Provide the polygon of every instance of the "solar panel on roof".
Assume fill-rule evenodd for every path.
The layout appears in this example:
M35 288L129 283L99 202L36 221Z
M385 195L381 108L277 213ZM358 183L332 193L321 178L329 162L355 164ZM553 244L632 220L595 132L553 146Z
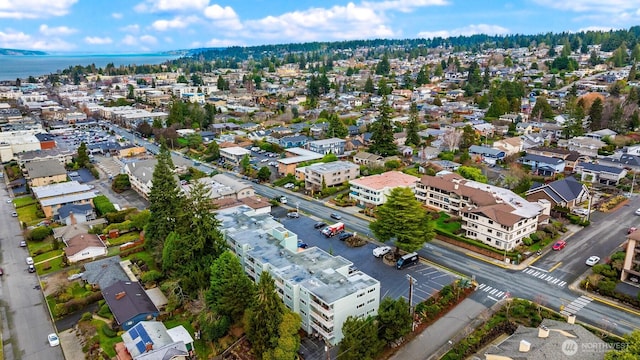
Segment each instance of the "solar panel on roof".
M144 352L145 354L146 347L145 343L141 341L139 343L138 341L135 345L139 353L143 354Z
M136 329L134 328L133 328L129 330L129 334L131 335L132 340L134 340L139 337L139 335Z
M153 344L153 342L149 336L145 329L141 323L140 323L135 326L135 327L137 330L143 344Z

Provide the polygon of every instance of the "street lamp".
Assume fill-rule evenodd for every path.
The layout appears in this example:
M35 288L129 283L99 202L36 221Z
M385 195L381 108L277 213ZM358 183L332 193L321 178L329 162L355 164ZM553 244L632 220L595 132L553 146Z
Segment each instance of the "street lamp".
M416 279L411 276L412 275L406 274L406 277L409 281L409 301L410 313L412 321L412 331L415 331L414 310L412 305L413 293L413 287L416 282Z

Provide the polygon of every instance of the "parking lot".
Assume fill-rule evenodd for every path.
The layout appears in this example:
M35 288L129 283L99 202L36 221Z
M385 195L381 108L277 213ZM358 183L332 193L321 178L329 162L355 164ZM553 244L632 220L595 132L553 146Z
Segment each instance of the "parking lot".
M316 246L334 255L339 255L353 262L355 267L380 281L381 285L381 298L387 297L396 298L403 297L408 300L409 294L409 275L415 279L413 290L413 304L423 301L446 285L450 284L457 278L455 275L434 267L421 263L399 270L392 266L384 264L382 259L373 256L373 250L379 245L368 243L362 247L354 248L350 247L336 236L328 238L321 234L320 229L314 229L314 224L319 221L303 215L298 218L290 218L286 216L287 209L276 207L272 212L275 218L279 221L288 229L298 234L298 238L311 247ZM346 223L345 231L353 232Z

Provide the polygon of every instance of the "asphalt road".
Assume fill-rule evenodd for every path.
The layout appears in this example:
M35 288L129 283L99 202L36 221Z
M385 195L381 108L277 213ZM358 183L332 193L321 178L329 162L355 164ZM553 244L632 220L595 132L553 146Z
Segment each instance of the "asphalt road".
M28 255L27 249L19 247L19 242L23 239L17 218L11 217L10 213L14 211L13 204L7 203L8 195L6 188L2 186L1 194L2 202L0 206L0 247L4 274L0 279L0 316L2 316L2 337L4 349L4 358L9 360L14 359L30 360L51 359L65 359L60 347L50 347L47 338L47 334L55 332L42 291L33 288L38 284L37 274L28 272L25 260Z

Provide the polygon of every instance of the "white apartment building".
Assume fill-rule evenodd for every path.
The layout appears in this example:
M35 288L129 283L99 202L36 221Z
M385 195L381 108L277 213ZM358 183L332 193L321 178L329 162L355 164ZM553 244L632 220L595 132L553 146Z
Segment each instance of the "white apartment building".
M379 281L358 270L351 270L352 262L340 256L334 256L316 247L297 249L298 236L271 218L269 214L255 214L251 208L245 205L218 210L217 215L222 224L221 229L230 248L239 258L247 275L257 283L262 273L268 271L274 279L277 291L289 309L299 314L302 320L301 327L306 333L319 335L332 345L338 344L343 337L342 325L349 316L360 317L376 316L381 294Z
M251 156L251 151L247 149L241 147L235 146L236 147L220 148L220 155L226 162L231 164L236 167L240 166L241 161L245 155Z
M357 178L360 174L360 169L358 165L347 161L333 161L335 162L323 163L318 163L303 167L296 168L296 177L300 180L304 179L305 183L305 189L317 191L322 189L323 185L329 187L342 184Z
M419 178L414 176L395 171L391 171L380 174L368 176L350 181L350 197L356 201L358 206L365 207L367 206L372 207L384 204L387 200L387 196L393 188L402 187L407 187L413 190L415 189L415 185Z
M546 200L541 200L536 203L530 202L509 190L478 182L465 179L457 174L448 173L434 176L423 176L416 185L415 192L416 198L430 208L456 216L460 216L465 237L481 241L490 246L508 251L515 249L527 237L536 231L539 223L548 220L550 209L550 203Z
M158 161L155 159L144 160L129 162L123 165L123 172L129 176L131 188L144 198L147 200L152 186L153 172Z

